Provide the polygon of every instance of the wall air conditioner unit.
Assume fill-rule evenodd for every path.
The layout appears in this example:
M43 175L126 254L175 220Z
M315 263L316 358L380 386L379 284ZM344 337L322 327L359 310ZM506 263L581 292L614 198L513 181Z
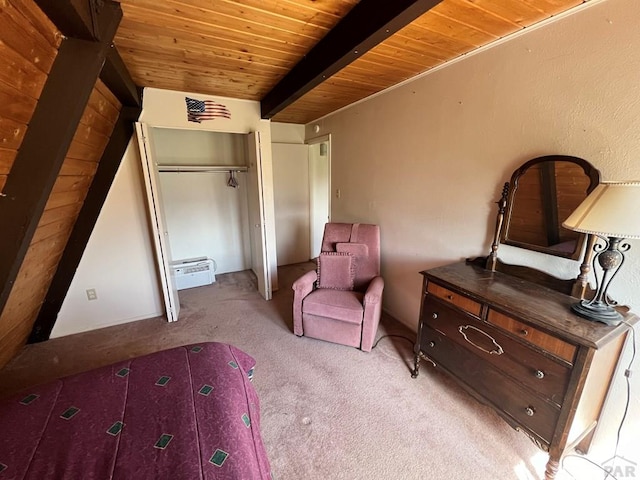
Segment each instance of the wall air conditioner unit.
M207 285L209 285L215 282L215 261L206 257L199 257L175 261L171 265L178 291L179 290Z

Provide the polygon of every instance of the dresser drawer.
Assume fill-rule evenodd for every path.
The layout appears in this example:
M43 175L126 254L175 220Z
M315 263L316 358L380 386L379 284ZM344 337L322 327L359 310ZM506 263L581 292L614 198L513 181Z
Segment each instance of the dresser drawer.
M556 407L521 387L488 362L482 360L458 344L452 341L444 335L426 325L422 327L421 338L422 351L435 362L437 366L445 369L459 381L489 403L502 415L506 417L512 425L516 425L536 436L545 443L550 445L559 415L560 410Z
M500 330L451 308L446 304L431 298L425 302L423 310L423 321L428 325L468 351L502 371L524 386L552 401L556 405L561 407L570 378L571 370L567 366L548 357L505 334Z
M473 315L479 318L481 311L481 304L465 296L450 290L435 283L429 282L427 286L427 293L439 298L454 305L463 310L468 312Z
M575 346L549 334L539 330L531 326L491 309L488 314L487 320L492 323L528 342L535 345L548 352L572 364L573 362L576 350Z

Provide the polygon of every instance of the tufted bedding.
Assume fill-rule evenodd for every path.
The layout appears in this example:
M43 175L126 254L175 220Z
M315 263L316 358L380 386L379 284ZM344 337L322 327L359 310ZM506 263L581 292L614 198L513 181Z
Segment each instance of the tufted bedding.
M260 434L259 401L251 380L255 363L252 357L231 345L212 342L170 349L65 378L33 388L0 403L0 479L97 479L164 479L181 480L210 479L247 480L271 478L269 464Z

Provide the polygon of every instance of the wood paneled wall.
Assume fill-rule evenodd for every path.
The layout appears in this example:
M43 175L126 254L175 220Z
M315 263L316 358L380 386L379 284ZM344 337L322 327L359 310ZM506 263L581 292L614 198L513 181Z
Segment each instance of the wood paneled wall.
M55 27L31 0L2 0L0 4L0 56L3 60L0 64L0 192L4 186L31 119L40 95L63 38ZM29 332L27 325L20 325L16 315L10 313L0 317L0 366L4 364L24 342ZM37 292L31 292L28 287L23 293L15 284L11 295L34 296ZM37 311L34 303L28 313L33 314Z
M65 247L121 108L120 103L99 79L93 90L64 162L3 311L0 314L0 367L9 361L26 342ZM0 0L0 56L10 60L0 66L0 190L11 173L11 168L58 50L62 37L53 25L31 0Z
M62 37L56 28L31 0L0 0L0 56L1 60L0 65L0 193L3 188L21 143L47 77L58 51Z

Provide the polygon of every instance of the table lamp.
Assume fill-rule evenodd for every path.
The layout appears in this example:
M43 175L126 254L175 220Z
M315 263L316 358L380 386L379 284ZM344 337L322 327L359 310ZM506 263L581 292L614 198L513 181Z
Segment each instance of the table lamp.
M607 289L624 262L624 253L631 247L624 239L640 239L640 181L628 181L626 182L601 182L562 224L566 228L579 232L596 235L605 242L605 246L597 242L594 247L595 255L593 259L594 273L596 277L596 293L592 299L584 299L572 306L572 311L584 318L614 326L619 324L624 317L613 307L617 304L607 297ZM597 261L603 271L599 280L595 267Z

